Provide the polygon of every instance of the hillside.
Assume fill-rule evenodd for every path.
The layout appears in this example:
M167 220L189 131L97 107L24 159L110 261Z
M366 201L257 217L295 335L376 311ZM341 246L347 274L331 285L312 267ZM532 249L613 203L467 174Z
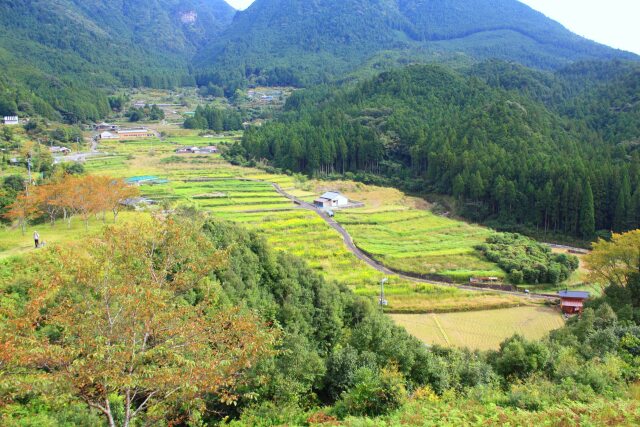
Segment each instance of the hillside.
M516 0L375 0L324 0L311 2L299 0L257 0L246 10L237 14L230 28L196 55L195 65L209 72L201 74L201 80L229 80L251 77L263 82L275 84L305 84L331 79L357 69L378 53L391 51L399 54L398 62L425 60L466 62L478 59L495 58L510 60L541 69L556 69L575 61L591 59L638 58L631 54L615 50L584 39L572 33L559 24Z
M640 80L639 66L624 64L583 64L554 74L535 71L511 64L490 61L460 74L439 66L414 66L380 75L349 89L319 89L297 93L289 101L286 112L279 121L245 133L243 145L249 159L270 159L276 167L316 175L354 173L361 180L400 186L420 193L438 193L454 196L462 212L474 220L495 221L502 227L529 227L542 232L553 232L591 238L596 230L624 231L640 226L640 154L638 150L640 106L635 88ZM602 80L578 91L580 75L600 75Z
M106 113L106 97L99 95L95 100L96 88L120 86L139 86L168 87L181 84L193 84L189 71L189 61L199 47L222 30L230 23L235 11L224 0L153 0L149 1L133 0L118 2L103 0L3 0L0 15L0 65L3 70L3 80L0 84L5 102L26 115L36 113L59 119L61 114L69 121L95 119ZM0 113L9 113L10 107Z

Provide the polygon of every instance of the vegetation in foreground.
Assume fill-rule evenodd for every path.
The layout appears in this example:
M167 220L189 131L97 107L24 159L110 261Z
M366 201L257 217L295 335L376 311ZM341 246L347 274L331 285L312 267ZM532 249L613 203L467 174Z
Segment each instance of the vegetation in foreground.
M640 306L637 264L622 272L626 281L615 283L579 317L541 341L529 341L518 335L503 342L497 351L481 352L424 346L363 299L343 287L325 281L297 258L271 250L257 235L227 223L201 219L186 211L187 218L176 216L139 224L138 229L114 225L99 236L74 245L53 246L30 258L4 263L0 289L0 346L7 351L0 352L0 411L3 425L49 424L94 425L162 424L215 425L308 425L324 421L347 425L385 425L408 419L419 425L537 420L554 425L569 416L575 421L632 424L638 420L637 389L631 386L640 376L640 326L628 316L626 307L608 305L623 291L632 311ZM604 271L598 259L629 253L615 243L595 250L593 271ZM602 410L604 403L625 411ZM637 233L619 239L637 242Z

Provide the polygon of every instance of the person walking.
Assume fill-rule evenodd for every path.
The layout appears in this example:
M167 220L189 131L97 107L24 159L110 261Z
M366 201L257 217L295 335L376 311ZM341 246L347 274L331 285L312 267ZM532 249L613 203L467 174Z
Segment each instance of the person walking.
M38 232L36 231L34 231L34 235L33 236L36 250L38 247L39 249L40 241L40 237Z

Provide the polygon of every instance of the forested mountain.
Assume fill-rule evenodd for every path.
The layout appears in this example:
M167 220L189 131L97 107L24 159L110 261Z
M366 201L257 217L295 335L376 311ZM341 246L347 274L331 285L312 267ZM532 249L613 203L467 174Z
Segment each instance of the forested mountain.
M69 121L100 118L108 111L107 99L96 88L124 86L142 86L165 87L195 83L189 72L189 63L196 50L226 27L236 11L222 0L17 0L0 0L0 66L4 70L0 87L0 115L19 111L25 114L39 114L54 118L60 118L59 114Z
M200 76L201 81L214 80L227 81L252 77L265 83L294 84L313 83L341 76L359 67L378 53L392 51L399 55L398 61L432 60L439 61L468 61L476 59L497 58L512 60L541 69L559 68L577 60L625 58L632 59L634 55L612 49L584 39L572 33L559 24L516 0L258 0L246 10L237 14L231 27L196 56L196 66L210 70Z
M485 58L503 58L540 69L556 69L583 59L638 59L635 55L606 47L579 37L516 0L257 0L248 10L238 13L223 0L120 0L0 0L0 64L5 72L0 80L0 114L37 114L70 122L98 119L108 113L106 97L101 89L142 86L164 88L176 86L213 83L225 88L228 95L248 83L302 86L348 78L361 70L382 70L413 62L434 61L468 65Z
M248 158L270 159L276 167L313 174L356 173L360 179L388 183L421 192L434 192L456 196L467 216L479 220L493 219L504 225L528 225L543 230L591 238L596 230L625 230L640 227L640 129L639 66L632 64L582 63L555 73L533 71L518 65L492 61L459 73L439 66L414 66L383 74L349 89L320 88L296 93L288 102L287 111L279 121L247 132L242 145ZM593 83L584 86L585 78Z

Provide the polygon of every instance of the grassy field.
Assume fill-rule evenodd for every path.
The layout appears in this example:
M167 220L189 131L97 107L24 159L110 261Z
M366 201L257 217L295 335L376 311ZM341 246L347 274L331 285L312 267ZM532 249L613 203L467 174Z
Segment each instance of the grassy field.
M207 138L181 131L162 140L157 139L123 142L112 141L100 144L100 151L106 154L86 160L85 167L89 173L128 178L150 174L169 181L165 184L140 186L141 194L157 201L159 205L173 208L181 206L194 207L215 217L240 223L264 236L275 248L301 256L315 269L328 279L348 285L359 294L376 298L383 275L360 260L347 250L340 235L314 213L298 208L275 191L272 182L306 200L312 200L321 189L313 182L302 183L297 177L268 174L260 170L233 166L217 155L177 155L174 150L182 145L224 145L238 136ZM357 193L349 196L366 203L366 209L338 213L338 220L344 223L359 244L393 267L408 265L410 270L465 275L464 269L497 273L494 266L482 262L470 252L471 246L488 234L488 230L436 216L421 208L419 200L411 198L411 207L407 207L407 200L401 192L345 182ZM443 312L516 306L524 303L521 298L487 292L469 292L451 288L418 283L391 276L386 287L389 310L406 313ZM0 233L5 248L0 250L0 258L30 251L30 236L21 237L19 230L5 230ZM51 243L81 238L85 232L78 223L69 231L61 224L53 229L40 225L36 226L44 239ZM394 230L394 244L387 246L379 244L386 226ZM102 223L94 220L89 230L99 230ZM357 221L363 221L367 226L358 226ZM367 236L366 228L371 229L371 237ZM402 221L393 222L394 216Z
M0 228L0 259L4 259L12 257L26 254L35 250L33 238L33 232L38 231L42 241L48 246L54 244L63 244L69 242L76 241L100 232L105 226L113 224L113 216L108 214L104 221L100 218L91 218L87 228L81 219L77 217L72 218L70 226L64 220L59 220L53 225L48 222L40 224L33 224L29 226L24 234L18 229L9 227L4 229ZM139 218L142 214L134 212L122 212L118 218L118 224L125 224Z
M563 326L564 322L562 317L557 310L545 307L519 307L506 309L482 311L438 314L392 314L391 317L400 325L405 327L407 331L429 345L436 345L462 347L467 347L474 350L486 350L497 349L502 341L517 333L529 339L538 339L543 337L549 332Z

